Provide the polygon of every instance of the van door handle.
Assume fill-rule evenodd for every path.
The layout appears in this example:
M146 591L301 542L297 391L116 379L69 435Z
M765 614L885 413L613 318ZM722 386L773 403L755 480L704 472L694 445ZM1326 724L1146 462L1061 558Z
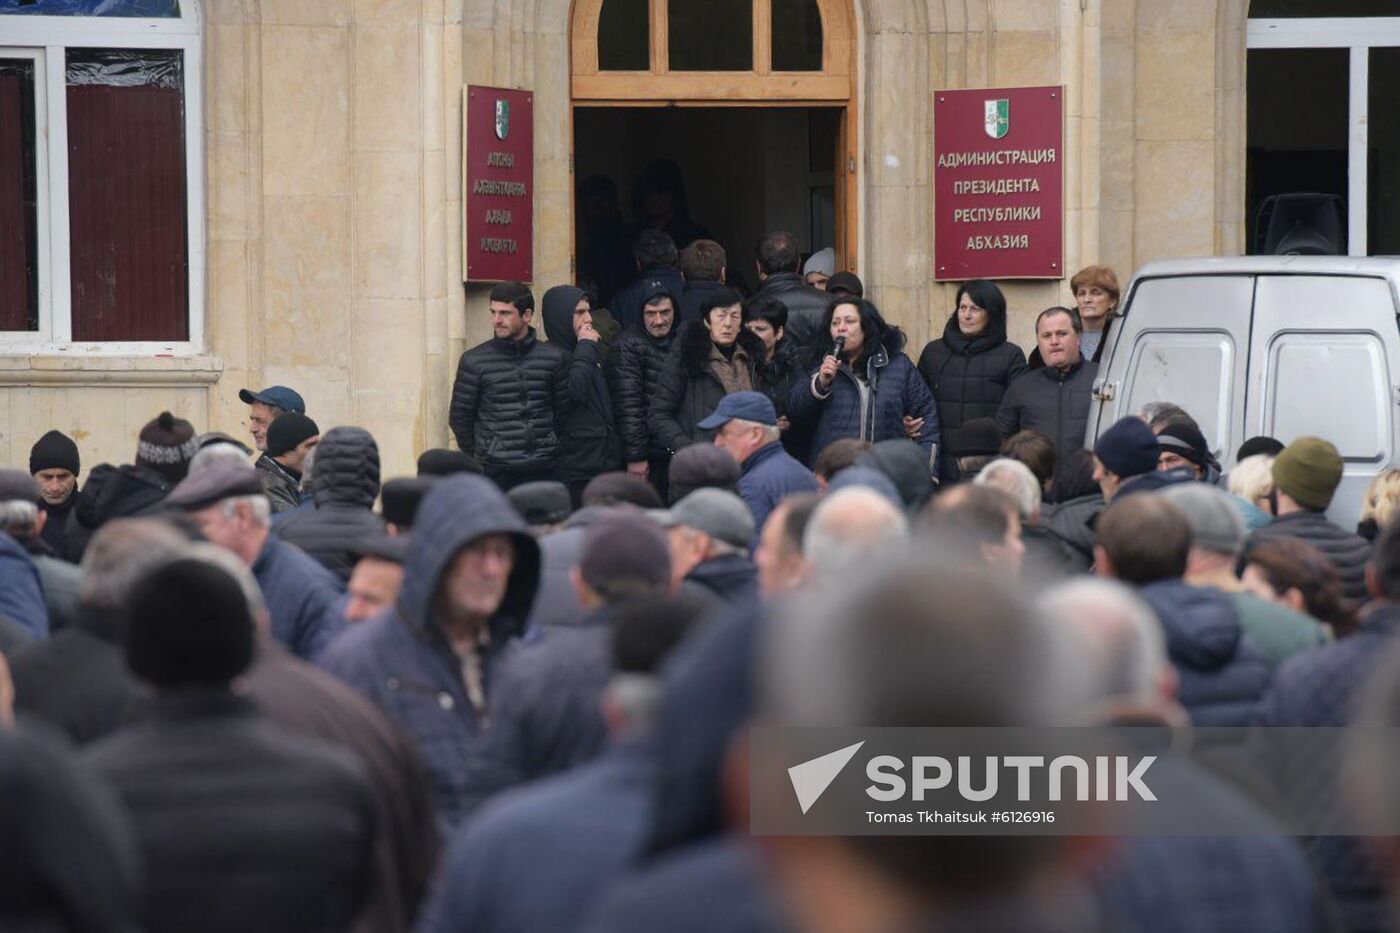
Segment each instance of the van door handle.
M1093 384L1092 394L1093 398L1100 401L1106 401L1114 399L1118 386L1118 382L1110 382L1106 380L1098 380Z

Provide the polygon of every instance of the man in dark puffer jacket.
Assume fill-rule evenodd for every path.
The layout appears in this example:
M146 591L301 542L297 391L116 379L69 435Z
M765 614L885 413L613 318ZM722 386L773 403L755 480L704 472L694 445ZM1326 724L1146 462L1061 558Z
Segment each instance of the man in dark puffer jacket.
M701 321L682 324L649 404L648 423L655 441L672 453L693 443L712 441L715 431L698 428L699 423L713 412L724 395L738 391L755 391L763 388L765 350L761 339L742 326L742 297L731 288L716 291L701 307Z
M462 354L453 388L449 424L460 448L481 463L485 474L505 490L525 482L554 479L566 429L569 406L567 382L569 361L565 351L536 339L532 322L535 304L530 289L518 281L497 284L489 295L495 337Z
M1301 437L1289 444L1273 462L1274 489L1271 496L1275 521L1252 533L1246 542L1245 555L1259 544L1283 538L1296 538L1315 547L1334 563L1342 579L1344 595L1357 604L1366 601L1365 567L1372 550L1365 539L1330 522L1325 513L1342 478L1343 464L1335 445L1316 437Z
M325 433L316 448L311 479L314 508L292 512L273 526L275 536L298 547L335 575L343 590L359 555L351 550L357 545L383 532L383 520L371 510L380 490L380 460L376 442L369 432L357 427L336 427Z
M567 383L571 404L566 436L559 465L558 479L568 487L574 507L580 507L583 488L594 476L619 469L622 463L621 441L615 424L611 394L602 370L603 348L600 336L593 324L591 302L583 289L572 286L557 286L544 293L542 312L544 328L550 342L569 351L569 375Z
M647 407L659 380L676 333L676 299L664 279L651 280L643 300L642 325L623 331L609 355L608 374L617 411L617 423L621 432L628 474L650 479L663 499L670 453L653 439L647 420Z

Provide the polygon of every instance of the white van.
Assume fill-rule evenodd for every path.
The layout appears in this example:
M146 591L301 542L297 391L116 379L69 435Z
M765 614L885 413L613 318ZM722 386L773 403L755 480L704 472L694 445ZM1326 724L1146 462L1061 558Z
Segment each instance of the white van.
M1298 256L1261 256L1163 261L1146 264L1129 284L1121 320L1114 322L1101 362L1090 413L1087 442L1090 448L1100 432L1152 401L1172 401L1195 417L1222 466L1227 472L1242 441L1265 434L1286 443L1302 435L1322 436L1338 446L1346 468L1328 517L1347 529L1355 526L1367 486L1377 473L1397 463L1397 408L1400 404L1400 259Z

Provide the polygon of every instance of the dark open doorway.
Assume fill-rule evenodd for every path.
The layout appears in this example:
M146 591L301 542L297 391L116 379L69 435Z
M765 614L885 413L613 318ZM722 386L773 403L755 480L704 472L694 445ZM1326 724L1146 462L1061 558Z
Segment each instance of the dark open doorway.
M731 284L750 288L756 283L752 253L755 241L770 230L787 230L797 237L804 255L839 244L840 218L837 167L844 107L596 107L582 106L574 110L575 181L586 194L608 189L599 179L609 179L617 194L618 219L603 224L596 197L579 200L575 233L579 280L595 287L605 304L623 271L617 268L627 257L623 247L642 223L640 205L634 205L635 184L647 166L657 160L672 160L683 178L691 223L677 228L706 231L726 249Z

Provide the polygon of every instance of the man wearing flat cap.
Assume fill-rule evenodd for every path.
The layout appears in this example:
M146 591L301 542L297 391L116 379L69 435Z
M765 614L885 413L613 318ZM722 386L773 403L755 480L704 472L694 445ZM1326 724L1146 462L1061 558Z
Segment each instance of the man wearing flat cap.
M739 493L753 514L755 528L761 530L773 508L786 496L795 493L816 493L818 488L814 474L785 451L781 442L776 407L764 393L749 391L726 395L711 415L699 423L698 427L716 431L714 444L727 452L742 466L738 487Z
M345 621L351 623L364 621L387 609L395 603L402 587L404 566L408 551L408 537L384 534L368 538L351 548L358 558L353 568L347 587L348 600L344 612Z
M211 542L237 555L252 571L265 598L272 623L272 634L298 656L310 660L327 644L342 625L335 606L340 594L335 578L319 564L297 548L271 536L271 507L257 471L250 466L220 463L183 480L165 501L168 506L187 513Z
M649 513L667 530L673 578L678 584L680 592L714 604L741 606L757 601L759 594L757 567L748 557L755 535L755 525L749 508L739 496L724 490L707 487L693 491L667 510Z

